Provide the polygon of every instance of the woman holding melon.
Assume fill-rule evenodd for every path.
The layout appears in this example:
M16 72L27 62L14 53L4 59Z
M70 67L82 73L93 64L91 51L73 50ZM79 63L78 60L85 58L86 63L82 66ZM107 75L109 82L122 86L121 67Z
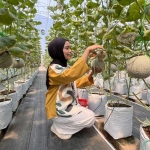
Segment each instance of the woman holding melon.
M103 46L97 44L87 47L81 57L75 62L73 66L69 67L68 65L67 67L67 61L71 59L72 52L70 48L70 44L69 41L63 38L56 38L50 42L48 46L48 51L51 58L53 59L49 66L47 70L46 84L48 90L46 94L46 99L45 106L47 118L53 120L53 123L51 127L51 131L57 135L60 139L65 139L63 140L69 139L71 138L73 134L81 130L86 127L90 127L94 124L95 120L95 116L93 112L85 107L81 106L78 102L76 98L76 88L82 88L93 84L93 79L92 77L93 73L97 72L97 73L102 71L102 69L101 68L96 70L91 70L88 75L84 75L89 69L89 68L86 62L87 62L90 53L94 52L94 50L99 49L97 48L104 50Z

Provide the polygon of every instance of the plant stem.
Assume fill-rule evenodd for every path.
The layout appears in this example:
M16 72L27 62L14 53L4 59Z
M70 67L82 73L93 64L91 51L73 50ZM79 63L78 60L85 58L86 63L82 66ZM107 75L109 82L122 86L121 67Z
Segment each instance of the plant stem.
M147 87L148 87L149 90L150 88L150 87L146 82L144 79L142 79Z
M8 95L10 91L9 84L9 68L6 68L7 78L7 91L6 98L8 98Z
M145 17L150 24L150 21L146 14L145 13L143 9L139 4L137 0L135 1L138 7L139 7L143 14L145 14Z

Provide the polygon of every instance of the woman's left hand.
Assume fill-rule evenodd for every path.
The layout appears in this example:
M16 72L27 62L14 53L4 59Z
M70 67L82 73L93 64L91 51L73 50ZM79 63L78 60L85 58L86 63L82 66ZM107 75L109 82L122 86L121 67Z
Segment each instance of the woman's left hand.
M92 75L95 74L102 72L103 69L101 68L96 68L98 67L93 68L92 66L91 70L92 69L91 71Z
M94 78L92 77L94 73L95 74L102 72L102 71L101 67L100 69L95 69L95 71L92 67L89 73L88 78L90 80L92 80Z

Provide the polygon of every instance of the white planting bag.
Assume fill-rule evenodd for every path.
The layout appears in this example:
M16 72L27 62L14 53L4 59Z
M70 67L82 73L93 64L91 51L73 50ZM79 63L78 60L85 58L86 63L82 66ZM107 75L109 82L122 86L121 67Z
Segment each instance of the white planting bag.
M146 95L147 99L147 102L150 106L150 89L148 89L147 92L147 97Z
M12 119L12 103L11 105L12 101L13 100L9 100L9 101L0 102L0 130L4 129L8 126Z
M93 94L89 94L88 98L89 98L88 104L88 108L94 112L96 117L97 116L105 115L105 105L107 102L107 96L105 95Z
M143 90L141 86L135 85L130 87L130 92L129 97L133 99L137 99L134 95L135 93L136 95L139 99L142 99L142 90ZM134 91L134 94L133 93Z
M146 89L147 91L148 88L144 82L144 81L140 79L139 82L139 86L141 86L144 91Z
M117 83L116 85L115 92L121 94L126 94L127 92L127 87L125 83Z
M150 150L150 140L144 131L142 127L144 125L140 125L140 150Z
M116 86L116 82L115 78L111 77L110 80L110 84L109 86L109 81L107 79L104 83L104 88L108 90L110 90L110 86L111 88L111 90L114 91Z
M104 85L103 86L104 80L99 78L98 78L97 77L95 81L94 79L94 85L97 87L103 87Z
M14 82L14 89L16 90L17 94L17 101L19 101L22 97L22 84L17 83L17 82L18 81Z
M118 139L130 136L132 135L132 124L133 110L133 106L129 107L109 107L107 106L108 102L107 102L105 106L105 109L106 113L105 111L104 126L104 130L106 130L114 139Z
M12 106L12 110L13 112L17 109L18 105L17 92L12 93L8 94L8 97L12 99L12 104L11 102Z

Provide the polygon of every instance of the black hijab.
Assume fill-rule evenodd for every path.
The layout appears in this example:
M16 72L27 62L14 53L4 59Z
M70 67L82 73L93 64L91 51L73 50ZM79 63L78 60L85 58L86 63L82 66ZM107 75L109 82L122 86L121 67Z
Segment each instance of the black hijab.
M52 64L58 64L64 67L68 66L67 65L67 61L64 56L63 49L65 42L67 41L69 41L63 38L55 38L55 39L51 41L48 45L48 52L51 58L53 59L51 63L50 62L50 66ZM48 70L49 68L48 66L46 77L46 83L47 89L48 89L50 85L49 84Z

